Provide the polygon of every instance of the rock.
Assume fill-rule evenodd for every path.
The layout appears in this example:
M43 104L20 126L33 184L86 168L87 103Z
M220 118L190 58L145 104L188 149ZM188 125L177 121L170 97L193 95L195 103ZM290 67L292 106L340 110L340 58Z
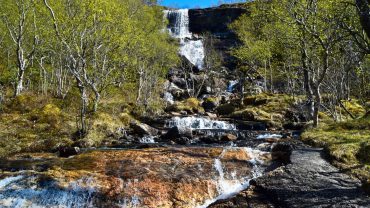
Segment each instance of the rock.
M370 199L361 188L361 181L354 179L335 168L324 159L324 154L322 149L307 148L292 150L291 159L291 164L277 168L271 172L251 181L251 186L248 190L244 191L229 199L217 201L208 207L213 208L223 208L246 207L267 208L282 207L286 208L307 207L323 208L328 207L348 208L352 207L361 208L369 207L370 203Z
M236 106L233 104L229 103L227 104L221 105L216 108L217 113L220 115L228 115L232 113L236 110Z
M78 147L59 147L58 150L58 155L59 157L63 157L68 158L68 157L78 155L80 152L80 148Z
M216 98L207 98L207 100L206 98L204 102L203 100L202 106L206 112L208 112L212 111L217 107L219 103Z
M217 7L202 9L189 9L189 27L190 31L194 34L204 34L208 33L213 35L214 41L215 42L214 47L217 52L221 55L221 60L225 65L228 68L232 69L236 68L236 59L229 54L228 52L231 48L236 46L240 42L236 36L228 26L231 23L243 14L249 13L243 6L238 6L234 5L228 5Z
M226 142L231 141L235 141L239 138L238 137L232 134L226 134L222 136L222 141L228 141Z
M290 157L292 153L293 149L292 145L288 143L276 143L272 148L271 152L272 156L272 160L281 162L285 164L291 163L290 162Z
M252 165L248 162L251 158L244 148L227 149L216 147L181 147L174 148L161 148L114 150L107 151L103 150L88 151L75 157L56 161L52 163L50 172L40 173L32 171L28 172L6 173L2 173L0 180L1 188L0 207L5 204L14 207L24 201L28 208L33 206L44 207L53 207L56 203L62 207L74 206L79 207L123 207L125 202L126 207L135 207L192 208L200 206L210 199L215 198L219 195L218 186L219 171L215 167L216 158L224 169L225 182L234 182L235 179L241 182L246 178L250 178L254 174ZM24 162L19 160L6 161L9 165ZM32 163L39 164L41 160L32 160ZM4 163L4 160L0 160L0 164ZM17 178L11 176L22 176Z
M217 118L217 115L209 112L207 112L204 114L210 118L214 119Z
M294 150L291 155L291 164L277 169L269 174L256 179L253 183L256 187L255 191L266 196L269 196L268 201L272 202L277 207L303 207L316 207L320 208L327 207L368 207L370 203L370 198L367 197L361 188L361 181L354 179L335 168L324 159L324 154L322 149L306 148Z
M149 136L154 136L158 135L159 131L156 129L146 124L135 121L130 123L130 127L132 130L134 135L135 134L136 134L140 136L151 135Z
M185 145L189 145L191 143L191 139L190 139L187 137L177 137L179 138L175 138L174 141L176 144Z
M189 128L181 128L176 126L176 127L171 128L168 132L161 137L162 139L166 141L173 140L175 141L180 138L185 137L189 139L192 139L193 135L192 134L192 130Z

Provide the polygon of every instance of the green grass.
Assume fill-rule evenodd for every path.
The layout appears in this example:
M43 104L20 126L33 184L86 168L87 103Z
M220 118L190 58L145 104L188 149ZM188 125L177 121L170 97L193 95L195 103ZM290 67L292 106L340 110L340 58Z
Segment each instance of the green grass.
M10 99L5 103L3 111L0 111L0 159L18 153L50 152L61 146L68 146L74 144L85 144L89 146L98 146L106 139L118 139L117 128L128 126L133 117L122 107L126 99L103 100L100 111L94 114L89 115L88 124L89 131L85 138L78 142L79 138L74 138L74 134L78 129L77 123L78 119L78 107L72 104L71 100L77 100L78 96L74 98L70 97L63 100L47 96L28 94L27 93L14 99Z
M317 129L312 129L305 132L302 136L302 140L317 147L324 147L331 157L331 158L336 166L359 178L365 182L365 187L369 186L370 182L370 118L363 118L345 122L326 124Z

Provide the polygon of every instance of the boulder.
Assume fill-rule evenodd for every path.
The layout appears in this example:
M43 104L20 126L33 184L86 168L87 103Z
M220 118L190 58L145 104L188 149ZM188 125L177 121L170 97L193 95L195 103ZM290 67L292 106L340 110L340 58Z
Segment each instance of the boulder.
M80 148L78 147L59 147L58 150L58 156L61 157L67 158L73 156L78 155L80 152Z
M231 141L235 141L239 138L235 135L231 134L227 134L223 135L221 139L223 140L221 141L226 141L227 142Z
M207 98L202 104L202 106L206 112L208 112L212 111L217 107L219 103L216 98Z
M183 138L184 137L190 139L192 139L193 135L192 134L192 130L190 128L182 127L174 126L176 127L171 128L167 133L162 136L162 139L168 141L168 140L172 140L176 141L176 140L180 141L179 138Z
M158 135L159 131L156 129L146 124L135 121L130 123L130 128L132 129L133 133L134 134L138 134L136 135L142 136L147 135L154 136Z
M288 143L276 143L272 148L271 155L272 153L272 160L278 161L283 163L286 164L290 163L291 159L290 159L293 149L292 145Z

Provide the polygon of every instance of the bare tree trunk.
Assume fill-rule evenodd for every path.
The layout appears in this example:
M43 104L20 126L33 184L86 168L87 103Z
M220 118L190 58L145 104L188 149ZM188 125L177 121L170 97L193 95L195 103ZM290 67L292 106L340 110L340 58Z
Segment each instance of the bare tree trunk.
M86 92L86 89L82 83L79 83L78 86L80 93L81 102L80 117L81 128L80 129L80 136L83 137L86 133L87 132L86 117L87 110L88 100Z
M313 123L314 127L318 127L319 123L319 113L321 104L321 100L320 85L318 85L314 87L315 101L314 106L313 119Z
M19 69L17 77L17 82L14 95L15 97L20 95L23 90L24 74L24 69Z

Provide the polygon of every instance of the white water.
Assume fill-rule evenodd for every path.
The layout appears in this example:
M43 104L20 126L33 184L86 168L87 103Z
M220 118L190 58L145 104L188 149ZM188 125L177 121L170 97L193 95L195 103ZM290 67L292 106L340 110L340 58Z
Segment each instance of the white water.
M173 28L169 28L169 32L172 37L180 39L180 48L179 53L187 58L192 64L196 66L200 69L202 69L204 64L204 56L205 58L204 46L202 40L193 40L193 34L189 30L189 9L180 9L178 10L167 10L163 13L165 13L165 17L170 18L175 18L175 24Z
M253 166L252 175L239 178L236 177L235 174L231 173L232 179L230 180L226 179L225 175L224 168L221 161L222 157L230 150L235 150L241 148L234 147L231 147L224 149L222 153L219 158L215 159L214 166L219 176L217 180L217 189L219 195L215 198L207 200L204 204L197 207L200 208L206 208L213 203L219 200L227 199L235 195L248 188L250 184L250 180L262 176L263 170L258 166L264 162L258 158L265 152L263 152L258 150L254 150L250 148L242 148L251 158L249 161Z
M236 130L236 126L225 121L212 120L207 118L199 117L173 117L168 123L167 127L171 128L176 126L182 128L189 128L195 130L199 130L206 129L211 130L209 129L216 130Z
M22 176L10 177L0 181L1 186L0 191L0 207L29 208L42 208L46 207L55 208L66 208L89 207L93 207L93 195L95 191L95 182L89 178L82 179L69 184L65 189L58 187L55 183L51 181L41 185L38 182L38 176L27 176Z
M168 92L165 92L164 95L163 99L170 104L174 104L174 98L172 94Z
M228 87L227 88L227 92L232 93L235 87L239 82L236 80L232 80L231 82L230 80Z
M145 136L139 139L139 141L140 143L145 144L152 144L156 143L155 141L155 137L151 136Z
M283 136L279 134L260 134L262 135L258 135L257 138L258 139L271 139L269 138L277 139L281 139Z

